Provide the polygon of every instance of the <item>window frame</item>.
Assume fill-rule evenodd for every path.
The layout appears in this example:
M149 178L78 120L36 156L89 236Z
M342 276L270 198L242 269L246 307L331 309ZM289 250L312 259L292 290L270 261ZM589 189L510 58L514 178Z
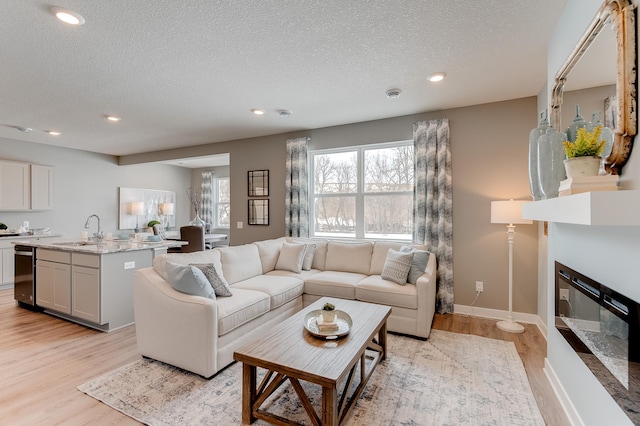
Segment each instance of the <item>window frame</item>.
M224 225L220 224L219 207L221 204L225 204L229 206L229 214L230 212L230 176L223 177L213 177L213 208L214 228L225 229L230 229L230 222L228 225ZM229 202L220 202L220 181L224 181L222 180L227 180L229 187Z
M308 151L308 167L309 227L309 237L328 238L324 234L316 235L315 224L316 213L315 202L318 198L338 197L353 198L355 202L355 236L350 236L328 237L332 239L355 240L379 240L381 237L367 237L365 233L365 197L370 196L413 195L413 188L409 191L387 191L365 192L365 152L373 150L411 146L413 147L413 140L399 140L401 141L386 142L335 148L312 150ZM316 194L315 189L315 155L356 152L357 179L355 192ZM412 236L411 234L406 238L384 238L384 241L411 242Z

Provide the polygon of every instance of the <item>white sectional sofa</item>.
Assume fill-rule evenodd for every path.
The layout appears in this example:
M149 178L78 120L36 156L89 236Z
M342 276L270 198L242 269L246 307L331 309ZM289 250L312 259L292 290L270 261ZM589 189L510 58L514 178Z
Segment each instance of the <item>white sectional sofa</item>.
M141 355L173 365L206 377L210 377L233 361L233 351L264 331L321 297L327 296L388 305L393 308L387 324L389 331L428 338L435 310L436 278L436 257L429 252L424 271L419 271L414 284L401 285L381 277L389 249L399 250L403 244L388 242L341 242L293 238L280 238L237 246L223 247L201 252L167 254L156 257L152 268L139 269L134 275L134 307L138 348ZM175 290L169 282L168 265L183 265L200 264L213 264L217 272L229 283L232 296L210 298L188 294ZM298 244L311 244L315 250L305 251L308 270L296 271L296 267L291 268L291 249L299 253Z

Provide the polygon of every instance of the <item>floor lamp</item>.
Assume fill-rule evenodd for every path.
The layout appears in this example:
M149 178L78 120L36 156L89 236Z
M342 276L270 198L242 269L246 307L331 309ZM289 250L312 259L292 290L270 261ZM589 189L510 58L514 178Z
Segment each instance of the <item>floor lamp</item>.
M532 220L523 219L521 215L521 209L523 204L527 203L527 201L511 200L505 201L493 201L491 204L491 223L502 224L507 224L507 229L509 256L508 272L509 274L509 311L507 320L497 322L497 327L504 331L514 333L520 333L524 332L524 327L513 320L513 312L512 308L513 296L513 248L515 232L515 224L531 224Z

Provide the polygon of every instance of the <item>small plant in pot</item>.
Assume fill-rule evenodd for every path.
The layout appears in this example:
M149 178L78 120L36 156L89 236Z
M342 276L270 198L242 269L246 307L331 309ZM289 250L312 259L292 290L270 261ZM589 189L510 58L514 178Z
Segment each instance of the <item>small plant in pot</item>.
M591 133L584 128L579 129L577 135L575 142L568 141L564 141L563 145L568 158L564 161L567 177L584 176L597 176L599 172L602 159L600 156L604 149L606 142L600 138L602 126L597 126Z
M333 322L335 319L336 314L335 313L335 307L333 304L329 303L325 303L325 304L322 309L322 313L323 321L326 322Z

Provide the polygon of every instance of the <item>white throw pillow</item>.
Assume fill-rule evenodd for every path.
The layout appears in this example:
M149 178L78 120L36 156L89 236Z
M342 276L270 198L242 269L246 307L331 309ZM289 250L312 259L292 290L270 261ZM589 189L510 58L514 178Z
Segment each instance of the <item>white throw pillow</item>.
M204 274L199 268L189 265L185 266L167 262L167 273L170 285L176 290L183 293L215 299L215 293L211 285Z
M412 264L413 253L403 253L389 248L381 276L383 279L392 281L402 285L406 285L408 274Z
M316 245L308 243L309 244L305 244L305 249L302 267L302 270L307 270L307 271L311 270L313 262L316 249Z
M304 244L295 244L285 242L282 246L275 269L278 270L288 270L297 273L301 273L305 253L306 245Z

